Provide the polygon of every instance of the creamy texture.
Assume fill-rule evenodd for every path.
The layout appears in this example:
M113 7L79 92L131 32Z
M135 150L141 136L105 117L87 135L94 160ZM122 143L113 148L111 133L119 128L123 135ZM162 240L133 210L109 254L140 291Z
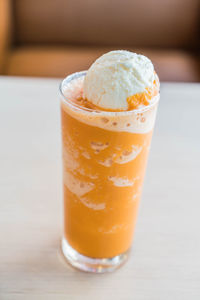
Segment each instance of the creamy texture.
M69 75L62 83L61 90L63 94L61 104L62 128L63 160L64 222L64 236L72 247L80 253L89 257L102 258L110 258L125 252L130 248L136 219L137 209L140 197L155 116L159 94L151 99L151 105L143 106L139 109L135 109L128 111L112 112L90 106L83 100L83 83L85 72Z
M78 120L83 123L100 128L111 131L125 132L136 133L147 133L153 129L157 108L156 104L159 99L159 94L151 99L151 109L149 106L141 108L141 110L116 112L98 111L89 110L80 108L63 99L62 104L63 109L74 118ZM77 104L77 99L81 98L83 93L83 86L84 76L79 77L74 79L69 77L70 81L64 82L63 89L63 93L66 99L70 100L72 103ZM101 145L93 145L93 147L101 148Z
M132 52L121 50L109 52L103 55L95 61L89 69L85 77L83 87L83 96L94 105L104 109L119 110L128 110L128 105L127 98L137 94L145 92L147 88L153 89L153 86L156 76L152 62L146 57Z
M64 235L71 247L80 253L88 257L103 258L110 258L125 252L130 248L135 224L138 205L140 197L155 117L159 98L159 89L154 79L155 93L151 91L152 78L147 74L151 74L151 64L144 69L139 68L140 62L136 63L137 57L133 75L127 83L125 74L130 73L132 61L120 58L123 66L119 66L124 73L117 73L123 81L116 83L119 90L119 104L125 107L121 109L106 109L86 100L83 95L85 72L76 73L69 76L64 80L61 86L62 99L61 104L63 158L64 225ZM105 89L114 83L107 78ZM125 87L133 95L123 94ZM148 96L141 94L144 88ZM125 51L121 51L116 53L121 55ZM102 82L98 82L100 88ZM112 98L115 103L116 98ZM125 105L129 105L128 110Z

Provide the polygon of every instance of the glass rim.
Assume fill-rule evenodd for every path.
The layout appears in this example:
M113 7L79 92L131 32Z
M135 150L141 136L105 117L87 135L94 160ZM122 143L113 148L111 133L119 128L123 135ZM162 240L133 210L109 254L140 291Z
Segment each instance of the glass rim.
M70 82L75 79L86 75L87 71L88 70L83 70L85 71L81 71L73 73L67 76L60 82L59 87L59 91L61 96L67 105L71 106L71 107L76 109L80 111L83 111L94 114L98 114L99 115L100 113L104 115L124 115L136 113L142 113L147 111L150 109L159 102L160 96L160 92L150 100L153 102L148 105L140 108L127 111L112 111L96 110L84 107L75 103L65 96L63 92L63 87L65 83L66 86Z

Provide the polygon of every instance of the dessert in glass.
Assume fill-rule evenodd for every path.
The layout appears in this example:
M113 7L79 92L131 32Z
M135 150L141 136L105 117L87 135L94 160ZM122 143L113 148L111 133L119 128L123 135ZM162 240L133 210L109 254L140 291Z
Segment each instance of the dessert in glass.
M122 265L127 258L132 242L141 192L156 114L159 98L159 79L150 60L144 56L123 50L109 52L97 59L87 71L79 72L70 75L63 80L60 87L62 131L63 159L64 228L64 234L62 242L62 248L64 255L70 264L79 269L90 272L101 273L111 271Z

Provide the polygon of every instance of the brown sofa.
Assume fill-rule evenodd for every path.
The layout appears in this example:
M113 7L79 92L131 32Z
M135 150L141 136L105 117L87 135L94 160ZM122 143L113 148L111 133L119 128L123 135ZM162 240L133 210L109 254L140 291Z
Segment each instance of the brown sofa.
M150 56L162 81L185 81L196 82L200 81L199 46L198 28L199 8L199 0L81 0L0 0L0 74L26 76L40 76L63 77L72 72L85 69L101 54L112 49L128 49Z

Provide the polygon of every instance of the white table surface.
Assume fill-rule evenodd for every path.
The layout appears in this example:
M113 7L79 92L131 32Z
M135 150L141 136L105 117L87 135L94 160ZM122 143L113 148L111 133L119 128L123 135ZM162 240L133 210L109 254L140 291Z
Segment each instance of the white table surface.
M62 199L61 176L60 125L58 93L58 80L46 79L31 79L0 77L0 299L65 299L102 300L106 299L127 300L169 300L200 299L200 84L161 84L161 100L152 145L133 247L130 259L122 268L111 274L98 275L79 272L69 266L65 261L60 250L60 241L62 233Z

